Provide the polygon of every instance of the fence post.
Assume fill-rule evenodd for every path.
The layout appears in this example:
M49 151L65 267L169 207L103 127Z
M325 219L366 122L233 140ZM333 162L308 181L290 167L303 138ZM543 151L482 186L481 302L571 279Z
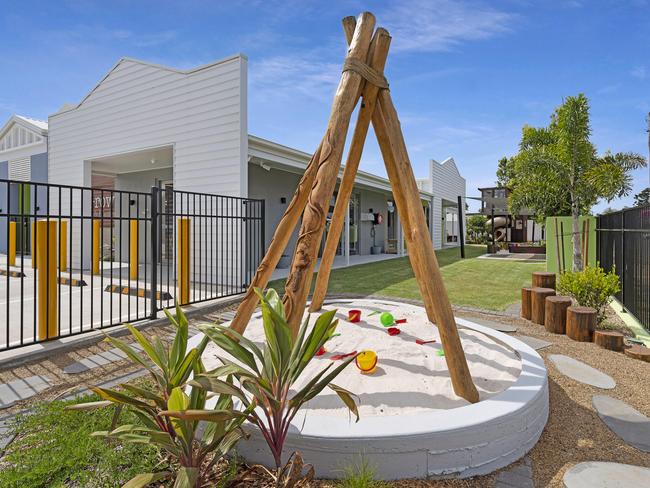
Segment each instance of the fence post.
M15 266L16 258L16 230L17 222L9 222L9 227L8 231L9 235L7 245L7 256L8 266Z
M138 254L139 237L138 233L139 227L139 223L138 219L131 219L130 222L129 265L130 273L130 280L138 281L138 277L139 253Z
M59 224L59 268L61 272L67 272L67 232L68 224L67 220L61 220Z
M42 341L56 337L58 329L57 318L57 307L58 303L57 292L57 275L56 270L57 266L56 239L57 233L56 220L40 220L36 222L37 233L40 237L36 243L36 250L38 257L37 271L38 309L38 340Z
M460 194L458 197L458 210L459 232L459 238L461 258L465 258L465 251L463 225L463 216L462 197ZM433 212L433 209L430 210Z
M181 305L189 304L190 290L190 218L185 217L177 218L178 258L177 256L178 267L177 276L178 290L177 303Z
M157 281L158 275L159 248L158 241L158 222L159 188L154 186L151 189L151 264L150 304L150 319L156 319L158 308L157 301L158 285Z
M620 275L621 298L622 312L626 312L625 299L625 210L621 210L621 266Z

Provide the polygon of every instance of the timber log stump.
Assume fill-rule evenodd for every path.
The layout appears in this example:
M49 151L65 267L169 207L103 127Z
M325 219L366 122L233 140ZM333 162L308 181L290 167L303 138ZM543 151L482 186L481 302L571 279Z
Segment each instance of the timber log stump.
M556 277L555 273L538 271L539 272L533 272L532 277L532 288L547 288L556 289Z
M614 331L610 331L596 330L594 333L594 342L600 346L606 349L616 351L622 351L624 347L624 337L622 333Z
M625 350L625 354L630 357L644 361L650 363L650 348L639 345L633 345Z
M531 320L531 297L532 287L523 287L521 290L521 317L528 320Z
M566 331L566 335L575 341L584 342L591 342L597 321L597 313L595 309L590 307L576 306L571 306L567 308Z
M548 332L559 334L566 334L566 309L572 305L571 297L554 295L552 296L548 296L545 300L545 327Z
M547 297L555 295L555 290L551 288L546 288L534 287L531 291L531 321L540 325L544 325L545 321L545 300Z

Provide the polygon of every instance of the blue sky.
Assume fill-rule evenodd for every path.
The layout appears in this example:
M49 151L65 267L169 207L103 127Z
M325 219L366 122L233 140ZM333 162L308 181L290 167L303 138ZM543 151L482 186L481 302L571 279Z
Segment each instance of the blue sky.
M637 151L647 156L648 146L645 118L650 109L650 2L644 0L500 1L403 0L392 2L366 1L148 1L2 1L0 11L0 120L14 113L45 119L64 103L80 100L121 56L128 56L185 69L242 51L249 57L249 133L310 152L317 146L326 124L346 47L339 20L367 9L376 13L378 24L387 27L394 38L386 71L417 176L425 176L428 158L440 160L453 155L468 182L468 195L477 195L476 187L492 185L498 158L516 153L522 124L543 125L564 96L584 92L591 100L593 139L599 151ZM361 166L365 170L385 175L377 146L371 133ZM635 192L648 185L648 169L635 173ZM631 197L610 203L615 208L631 203Z

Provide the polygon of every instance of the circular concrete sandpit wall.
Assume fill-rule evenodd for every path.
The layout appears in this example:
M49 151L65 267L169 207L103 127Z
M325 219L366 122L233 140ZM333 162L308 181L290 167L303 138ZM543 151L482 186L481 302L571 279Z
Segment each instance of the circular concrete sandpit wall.
M318 477L335 478L342 476L344 467L358 462L362 456L375 470L377 478L394 479L436 477L442 478L467 477L490 473L519 459L536 444L547 421L549 408L546 368L542 359L535 350L515 338L464 319L457 318L457 325L483 334L513 350L521 358L521 371L517 380L505 390L476 404L441 410L434 410L389 416L365 416L357 423L347 417L299 413L293 421L285 445L285 453L299 451L305 460L313 464ZM247 461L272 466L273 461L263 437L254 427L246 429L252 434L249 439L240 441L237 450ZM394 300L331 300L328 305L406 305ZM192 339L192 345L197 345L201 338L201 334Z

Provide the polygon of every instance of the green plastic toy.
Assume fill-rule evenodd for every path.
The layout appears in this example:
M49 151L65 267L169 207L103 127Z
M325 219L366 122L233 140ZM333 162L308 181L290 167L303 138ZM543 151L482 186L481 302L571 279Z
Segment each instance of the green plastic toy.
M393 325L395 322L395 320L392 314L388 312L383 312L380 316L380 320L381 324L385 327L389 327Z
M444 350L440 349L438 350L437 350L436 354L440 357L444 357L445 355L445 354Z

